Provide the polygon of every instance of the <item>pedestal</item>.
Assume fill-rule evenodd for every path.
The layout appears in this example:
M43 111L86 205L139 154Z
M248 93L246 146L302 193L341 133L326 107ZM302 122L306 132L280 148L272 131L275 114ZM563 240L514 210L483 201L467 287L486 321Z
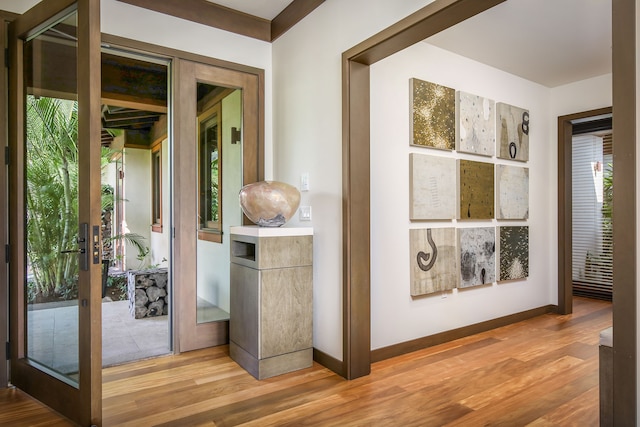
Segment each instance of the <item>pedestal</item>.
M304 368L310 367L313 361L312 338L312 248L313 230L309 228L287 228L231 227L231 264L230 277L231 281L230 298L231 308L229 328L231 358L255 377L262 379Z

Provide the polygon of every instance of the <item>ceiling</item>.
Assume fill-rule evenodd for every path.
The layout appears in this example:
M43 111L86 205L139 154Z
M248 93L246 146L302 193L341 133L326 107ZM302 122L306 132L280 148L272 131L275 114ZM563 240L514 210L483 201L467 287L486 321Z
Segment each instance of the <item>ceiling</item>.
M576 81L611 73L611 0L510 0L430 38L426 42L549 87L554 87Z
M272 20L294 0L207 0L207 1L255 16L268 20Z
M554 87L580 80L611 73L611 0L508 0L490 10L429 38L427 42L450 51L519 76L548 87ZM278 15L293 0L207 0L214 3L269 20Z

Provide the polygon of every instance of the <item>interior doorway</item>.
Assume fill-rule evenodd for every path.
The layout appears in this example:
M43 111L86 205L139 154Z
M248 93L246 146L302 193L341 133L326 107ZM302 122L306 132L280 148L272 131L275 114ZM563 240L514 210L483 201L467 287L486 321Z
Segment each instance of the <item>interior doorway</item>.
M573 121L572 156L572 277L573 295L612 301L613 291L613 176L614 169L613 152L612 114L602 116L592 117Z
M168 129L170 59L105 48L102 53L102 80L103 94L101 115L102 129L102 176L101 195L102 203L103 323L103 367L166 354L172 352L170 310L171 293L170 206L170 141Z
M563 314L572 313L573 307L572 303L573 295L573 215L573 188L572 169L574 128L581 123L586 123L612 117L612 107L587 111L558 117L558 313Z

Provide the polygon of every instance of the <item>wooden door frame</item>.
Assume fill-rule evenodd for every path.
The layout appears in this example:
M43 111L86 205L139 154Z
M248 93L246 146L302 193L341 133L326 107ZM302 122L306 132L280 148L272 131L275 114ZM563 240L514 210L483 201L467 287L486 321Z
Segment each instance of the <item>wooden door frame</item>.
M231 85L243 89L243 184L264 180L265 100L265 83L264 70L246 65L234 63L112 35L102 35L102 41L112 47L134 52L150 54L169 59L171 63L171 113L174 118L170 128L172 137L170 152L173 174L171 179L172 187L176 188L180 171L183 175L194 173L192 168L180 169L185 155L174 142L180 140L181 128L182 116L187 109L181 103L189 98L179 94L180 64L186 64L195 68L214 67L227 76L234 75ZM172 234L172 257L177 256L188 257L195 249L180 241L176 243L175 235L192 234L195 227L189 225L196 219L195 213L191 218L186 212L181 212L178 206L186 206L194 201L186 193L173 192L171 223L174 228ZM180 353L180 322L185 320L181 315L184 305L192 302L187 294L181 299L181 293L174 291L177 277L189 276L190 270L174 264L172 271L170 313L172 320L172 340L174 353ZM221 322L221 327L215 332L206 332L213 334L228 334L228 322Z
M573 289L572 278L572 199L572 155L573 133L573 122L576 120L609 114L613 111L612 106L558 117L557 125L558 139L557 153L558 157L558 181L557 188L558 218L558 295L557 314L572 314L572 293Z
M9 158L7 151L8 150L7 127L8 123L7 118L8 89L7 82L7 68L6 59L3 54L0 58L0 99L0 147L2 151L2 157L1 164L5 165L0 176L0 218L4 219L0 223L0 245L4 246L2 261L0 261L0 314L0 339L0 345L4 346L9 340L8 332L9 322L9 294L8 263L4 261L8 259L8 220L9 216L8 197L8 174L7 174ZM2 351L0 357L0 388L8 387L8 364L7 351ZM4 49L7 45L7 24L10 19L0 14L0 47Z
M342 374L350 380L370 373L371 312L370 291L370 143L369 66L426 38L505 1L503 0L437 0L422 9L348 50L342 54L343 192L343 347ZM623 189L614 195L614 223L625 225L614 229L614 270L614 324L624 325L614 335L614 389L616 397L613 410L624 420L636 420L637 377L636 372L636 193L635 147L636 137L636 50L635 0L613 0L613 109L615 113L614 130L620 156L615 157L616 171L614 182L620 182Z
M12 64L17 64L10 74L9 109L8 123L14 123L9 128L9 140L11 145L9 174L11 178L9 198L16 227L10 227L9 236L11 244L10 272L25 271L25 226L21 219L25 218L24 195L24 134L17 129L22 129L25 121L22 96L23 78L21 71L23 38L33 29L44 25L50 17L60 13L77 3L78 24L77 29L77 81L79 108L78 143L86 146L79 151L78 167L80 176L86 177L78 183L78 200L92 200L89 204L81 203L77 221L91 225L100 225L100 176L100 145L91 142L100 141L100 79L94 78L100 74L100 0L52 0L45 3L39 3L30 10L28 16L22 15L14 21L10 27L9 49ZM42 402L58 410L79 424L101 424L102 409L101 298L101 264L90 263L88 270L79 272L78 302L83 301L79 306L79 388L75 388L32 367L25 358L26 346L24 323L26 318L24 295L13 291L10 299L11 315L10 329L12 382ZM23 286L15 281L23 277L21 273L11 277L10 288L18 291ZM24 376L27 371L31 377Z

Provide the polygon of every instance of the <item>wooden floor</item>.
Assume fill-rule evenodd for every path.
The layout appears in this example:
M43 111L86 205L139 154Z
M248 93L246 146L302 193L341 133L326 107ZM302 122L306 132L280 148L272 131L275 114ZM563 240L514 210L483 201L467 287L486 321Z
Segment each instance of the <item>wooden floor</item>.
M574 298L574 314L565 316L550 314L373 364L371 375L348 382L317 364L308 369L258 382L229 359L227 346L164 357L106 369L103 373L103 410L105 426L236 426L425 426L598 426L598 352L599 332L612 324L611 303ZM65 426L70 424L17 389L0 390L0 425L41 426Z

